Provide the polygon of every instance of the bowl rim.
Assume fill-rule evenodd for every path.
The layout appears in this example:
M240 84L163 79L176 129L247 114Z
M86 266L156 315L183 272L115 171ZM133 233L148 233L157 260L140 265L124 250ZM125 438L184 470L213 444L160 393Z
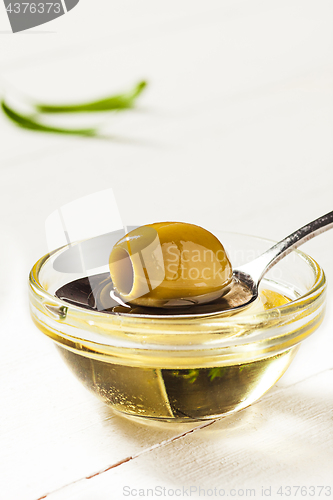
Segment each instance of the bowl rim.
M281 324L299 310L303 310L314 301L322 296L326 288L326 280L324 271L314 259L300 250L294 250L312 269L315 275L315 280L310 290L291 302L254 314L250 312L246 315L245 308L241 313L228 316L218 313L208 313L200 315L177 315L173 316L167 315L160 316L152 315L141 315L117 313L109 315L99 311L86 309L69 303L49 293L39 282L39 273L48 260L57 253L61 253L68 246L66 245L43 256L35 263L30 272L29 279L30 293L42 303L48 303L58 314L58 321L66 325L66 319L71 313L74 317L74 322L79 318L85 321L88 329L91 322L98 326L99 319L104 328L104 340L109 344L110 338L117 328L121 327L122 333L126 335L125 329L136 329L144 332L145 336L149 339L150 334L156 334L160 328L170 327L170 331L164 329L163 336L174 335L175 331L186 324L189 328L185 331L177 331L177 335L187 336L191 334L201 333L217 333L221 326L230 327L251 324L255 327L261 325L265 318L266 324L271 319L275 321L278 315ZM259 240L271 244L275 244L273 240L236 232L226 231L219 231L227 234ZM71 333L63 334L72 338L85 340L81 329L81 336L77 337ZM106 321L108 325L105 332Z

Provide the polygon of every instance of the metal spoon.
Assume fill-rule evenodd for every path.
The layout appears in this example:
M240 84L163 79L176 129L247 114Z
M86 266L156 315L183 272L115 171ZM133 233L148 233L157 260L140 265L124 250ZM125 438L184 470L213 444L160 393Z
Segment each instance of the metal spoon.
M233 274L235 279L230 291L219 300L211 303L189 306L182 308L160 310L156 313L156 308L133 308L119 300L111 289L111 303L103 312L110 314L110 310L117 302L121 307L121 311L113 311L121 314L151 318L157 318L170 317L174 318L212 316L218 314L231 313L247 306L257 299L259 285L264 275L281 259L305 242L333 227L333 211L299 229L276 244L253 261L234 269ZM63 300L82 307L95 308L88 302L91 297L93 282L89 283L88 278L82 278L64 286L57 291L56 295ZM109 274L96 275L96 289L101 287L105 281L106 286L110 288Z
M252 295L247 301L232 308L222 311L226 312L244 307L255 301L258 296L258 291L259 285L264 275L278 262L292 251L307 241L321 233L325 232L333 227L333 211L309 223L294 232L276 244L258 257L252 261L238 268L233 270L233 274L236 279L245 284L250 291Z

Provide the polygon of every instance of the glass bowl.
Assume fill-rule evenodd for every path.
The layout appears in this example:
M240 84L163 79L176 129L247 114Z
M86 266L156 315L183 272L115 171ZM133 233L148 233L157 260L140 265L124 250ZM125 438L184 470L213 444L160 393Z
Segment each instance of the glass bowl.
M55 291L67 283L84 276L79 270L62 272L55 265L56 259L66 260L67 247L63 247L39 259L30 272L30 306L32 318L39 329L55 342L68 366L85 386L114 410L128 416L172 422L189 422L214 418L243 409L255 401L274 385L291 363L301 342L318 327L324 316L326 283L324 272L312 258L300 251L294 251L272 268L261 283L261 289L271 297L287 297L290 301L272 300L266 309L255 304L235 314L198 314L191 316L153 316L117 313L111 314L73 305L55 296ZM270 241L240 234L212 231L227 249L231 262L235 267L253 259L272 245ZM93 248L95 238L85 241Z

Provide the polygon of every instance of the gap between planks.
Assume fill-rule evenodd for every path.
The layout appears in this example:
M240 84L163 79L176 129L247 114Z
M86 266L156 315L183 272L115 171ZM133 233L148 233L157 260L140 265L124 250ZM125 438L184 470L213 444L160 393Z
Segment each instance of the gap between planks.
M206 422L200 425L166 440L160 442L132 456L127 457L119 461L88 476L83 477L65 485L64 485L57 489L45 494L36 500L41 500L45 499L50 495L60 491L67 487L85 480L91 479L108 471L119 466L153 450L169 444L190 434L198 431L211 425L219 419L214 419Z

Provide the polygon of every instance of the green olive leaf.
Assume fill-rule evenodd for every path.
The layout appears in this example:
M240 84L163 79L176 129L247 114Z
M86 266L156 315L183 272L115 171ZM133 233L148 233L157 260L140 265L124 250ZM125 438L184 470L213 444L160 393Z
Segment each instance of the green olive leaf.
M212 381L217 377L223 377L223 376L226 372L226 367L216 367L209 370L209 375L210 381Z
M12 108L8 106L3 99L1 102L1 107L4 113L9 119L22 128L41 132L54 133L73 135L90 136L94 136L98 133L96 129L72 129L62 128L51 126L45 125L41 123L37 120L28 115L24 115L19 113Z
M189 369L187 374L185 374L184 373L183 378L188 380L188 382L192 384L193 383L196 381L199 375L199 370L197 369Z
M78 104L69 105L61 104L57 105L39 104L35 104L36 110L42 113L70 113L93 112L100 112L127 109L133 107L135 100L142 92L147 85L147 82L141 80L133 89L127 93L112 96L91 102Z

